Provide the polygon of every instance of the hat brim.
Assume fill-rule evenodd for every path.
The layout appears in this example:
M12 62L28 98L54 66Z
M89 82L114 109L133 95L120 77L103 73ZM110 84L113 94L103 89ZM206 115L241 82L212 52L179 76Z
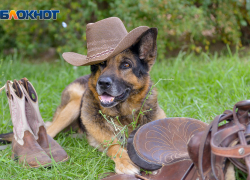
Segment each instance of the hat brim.
M139 26L128 33L118 44L114 49L112 52L103 54L93 58L87 59L87 56L85 55L80 54L72 52L66 52L62 54L63 58L70 64L74 65L75 66L83 66L97 64L101 62L106 60L106 59L114 56L133 45L141 35L149 29L151 29L149 27L145 26Z

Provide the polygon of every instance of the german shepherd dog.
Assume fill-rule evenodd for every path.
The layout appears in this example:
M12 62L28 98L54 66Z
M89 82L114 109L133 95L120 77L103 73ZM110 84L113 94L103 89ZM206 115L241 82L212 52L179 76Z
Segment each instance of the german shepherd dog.
M156 59L157 51L156 43L157 33L157 28L151 28L142 34L138 39L134 45L113 57L101 63L95 65L91 65L91 74L77 79L66 87L62 93L61 103L58 107L54 115L53 120L48 127L47 132L51 137L55 137L58 133L67 127L71 126L80 119L81 129L86 132L87 138L91 146L96 147L101 151L105 149L108 142L113 139L112 145L108 145L107 154L115 163L115 169L116 173L134 174L139 172L139 168L133 164L128 155L126 150L117 143L118 139L115 135L115 128L101 114L105 114L108 119L113 118L115 125L130 125L133 121L133 116L135 119L138 117L140 110L144 112L138 119L137 125L141 125L157 119L165 118L165 114L158 104L157 99L157 93L154 87L151 94L145 102L145 99L153 84L152 84L149 73ZM133 129L129 126L129 134ZM118 115L120 123L116 118Z

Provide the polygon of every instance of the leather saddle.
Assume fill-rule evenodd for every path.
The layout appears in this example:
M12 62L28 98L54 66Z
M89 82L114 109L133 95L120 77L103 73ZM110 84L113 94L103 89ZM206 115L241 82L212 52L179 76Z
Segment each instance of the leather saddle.
M232 111L227 110L222 114L216 117L209 125L201 121L189 118L167 118L154 121L144 125L131 133L128 139L127 146L128 153L132 161L137 165L145 170L150 171L150 173L141 172L141 175L116 175L104 179L108 180L117 179L127 179L174 180L219 180L230 179L225 176L229 162L230 161L241 170L249 174L250 170L250 148L247 144L250 139L250 118L249 114L250 108L250 100L237 102ZM249 175L247 180L250 180Z
M130 159L137 165L142 168L146 170L154 171L154 173L145 176L146 178L161 179L181 179L185 172L193 165L192 161L189 156L187 148L189 141L195 133L201 132L205 130L208 125L204 122L189 118L165 118L167 119L162 119L151 122L141 127L137 130L132 132L129 137L127 145L127 148Z

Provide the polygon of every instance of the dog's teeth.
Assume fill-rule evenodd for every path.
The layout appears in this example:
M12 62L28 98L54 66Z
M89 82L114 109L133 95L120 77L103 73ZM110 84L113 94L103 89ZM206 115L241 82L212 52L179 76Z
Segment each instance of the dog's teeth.
M98 96L99 100L104 103L110 103L114 101L114 97L113 97L109 100L102 99L102 97L100 96Z
M102 96L98 96L99 100L102 102L103 102L102 98L100 97Z

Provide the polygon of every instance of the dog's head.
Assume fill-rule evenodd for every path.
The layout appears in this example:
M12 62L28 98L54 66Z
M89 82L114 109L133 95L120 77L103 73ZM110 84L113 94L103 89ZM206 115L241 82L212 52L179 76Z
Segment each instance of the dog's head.
M138 39L134 45L115 56L99 64L91 65L91 76L89 80L89 85L90 89L94 94L95 98L99 100L101 105L104 107L114 107L119 103L124 102L131 97L132 94L137 94L143 89L148 88L150 79L149 72L155 61L157 53L156 41L157 35L157 28L151 28L141 35Z

